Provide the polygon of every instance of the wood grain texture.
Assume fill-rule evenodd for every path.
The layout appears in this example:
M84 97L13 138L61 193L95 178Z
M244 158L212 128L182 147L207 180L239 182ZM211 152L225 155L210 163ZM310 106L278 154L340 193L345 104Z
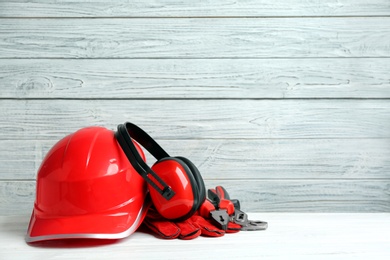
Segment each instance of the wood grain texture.
M189 158L199 169L204 178L212 180L260 180L287 179L291 180L320 179L336 180L363 179L367 181L378 179L390 179L390 139L273 139L233 140L229 139L211 140L163 140L159 142L171 156L183 156ZM0 180L35 180L39 166L49 150L58 140L0 140ZM156 160L149 155L146 160L151 166Z
M224 0L204 1L144 1L140 0L130 1L121 0L113 1L100 0L78 1L65 1L21 0L3 0L0 4L0 17L163 17L178 17L239 16L249 17L254 16L349 16L363 15L366 16L389 15L390 10L389 2L385 0L330 0L326 1L306 0L280 0L276 2L272 2L264 0L251 0L229 1Z
M227 58L312 57L390 57L390 17L357 17L346 20L342 18L307 18L233 19L78 19L3 19L0 25L0 58L185 58Z
M138 124L159 141L171 154L187 156L199 167L208 187L222 184L241 202L245 211L332 212L390 212L390 48L390 4L388 0L284 0L273 2L262 0L216 1L123 1L92 0L88 1L3 0L0 4L0 214L29 214L33 205L36 173L44 156L53 144L62 137L85 126L98 125L115 129L117 124L128 120ZM371 244L370 257L381 251ZM313 251L305 251L303 255L313 257ZM346 246L336 248L346 251ZM240 254L241 259L249 254Z
M215 180L205 179L205 183L208 188L212 188L218 185L223 185L229 192L232 198L236 198L240 200L242 210L249 212L386 212L390 211L390 180L349 180L253 180ZM31 181L2 181L0 184L0 207L2 210L2 215L10 215L27 214L31 212L35 198L35 182Z
M31 59L4 59L0 64L1 91L0 98L69 98L73 99L82 98L154 98L158 99L175 98L230 98L234 99L251 98L390 98L390 59L353 58L347 59L332 59L172 59L68 59L63 60Z
M115 129L118 124L127 121L131 121L139 125L153 137L159 139L181 140L188 139L233 139L286 138L390 138L390 103L386 100L258 100L105 100L3 100L0 104L0 111L4 111L0 121L0 140L58 139L82 127L94 125L104 126L110 129Z
M29 219L28 215L0 217L0 250L4 259L49 259L53 258L62 259L106 259L110 258L119 259L205 259L209 258L216 259L263 259L267 260L284 259L325 259L340 260L387 259L390 254L390 249L388 245L390 241L390 214L386 213L359 213L352 214L328 213L257 213L249 212L249 218L269 221L269 229L261 232L240 232L213 239L204 237L200 237L192 241L158 239L144 230L136 232L126 239L110 242L72 241L60 241L32 246L27 245L23 239L25 235Z
M239 199L243 210L249 212L287 212L291 211L300 212L388 212L390 209L390 179L384 180L321 180L258 180L213 181L205 179L206 187L214 187L217 185L222 185L228 190L231 197Z

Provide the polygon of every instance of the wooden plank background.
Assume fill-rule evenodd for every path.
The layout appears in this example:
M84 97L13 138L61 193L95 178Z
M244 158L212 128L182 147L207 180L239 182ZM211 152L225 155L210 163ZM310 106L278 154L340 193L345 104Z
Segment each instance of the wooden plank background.
M0 215L29 214L33 205L37 170L45 154L62 137L84 126L99 125L115 130L117 124L128 120L138 124L159 141L171 154L188 157L198 166L209 188L222 183L232 195L240 200L244 210L255 212L390 212L390 2L386 0L333 0L329 1L301 0L284 0L273 3L264 0L195 2L191 1L79 1L3 0L0 6Z
M224 0L202 1L169 0L153 1L134 0L130 1L122 0L118 0L114 2L105 0L71 1L57 1L57 2L41 0L3 0L1 12L3 17L105 17L109 18L116 17L189 17L206 17L210 16L225 17L257 17L262 16L266 17L279 16L325 16L329 17L340 16L388 16L389 1L385 0L357 0L353 1L345 0L330 0L326 1L310 0L281 0L274 2L259 0L250 0L230 1Z
M346 23L346 18L335 17L326 19L322 17L310 18L288 18L231 18L179 18L97 19L44 19L4 19L0 25L1 58L184 58L269 58L299 57L311 58L318 57L322 58L339 57L390 57L389 52L390 17L350 17Z

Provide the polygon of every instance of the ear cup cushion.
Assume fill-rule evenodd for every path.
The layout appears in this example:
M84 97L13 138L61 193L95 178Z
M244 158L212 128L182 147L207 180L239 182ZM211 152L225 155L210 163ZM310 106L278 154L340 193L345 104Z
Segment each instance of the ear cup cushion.
M199 208L201 204L205 201L206 197L206 190L203 178L202 177L199 170L198 169L190 160L184 157L179 157L174 157L184 162L188 167L191 171L192 174L197 184L199 197L198 198L199 205L196 205L197 209Z
M152 199L155 206L158 212L164 217L168 219L179 221L185 220L193 215L198 209L201 203L200 200L198 183L195 178L193 173L189 166L183 161L178 158L172 157L166 157L156 162L152 167L152 168L157 174L161 178L169 185L170 185L169 181L166 178L167 174L173 177L173 179L180 179L169 174L176 174L173 172L164 170L164 166L172 165L169 167L174 167L175 164L179 164L184 171L183 174L185 174L190 184L191 188L192 189L184 191L184 186L181 191L181 187L177 186L180 181L176 182L172 187L176 194L172 199L168 201L160 201L160 196L154 197L154 191L150 190ZM173 201L176 199L179 199L190 191L191 192L192 204L189 210L182 213L177 211L173 211L177 204ZM176 198L176 196L180 196Z

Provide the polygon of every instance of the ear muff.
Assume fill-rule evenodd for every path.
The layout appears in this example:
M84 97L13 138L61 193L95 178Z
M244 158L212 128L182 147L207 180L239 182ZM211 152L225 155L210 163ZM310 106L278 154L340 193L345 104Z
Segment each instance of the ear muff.
M198 209L205 199L205 189L203 180L194 164L184 157L168 157L160 160L153 165L152 169L162 180L170 185L175 192L175 196L167 202L156 190L150 188L150 194L154 205L158 212L165 218L173 220L183 220L193 215Z
M118 142L129 161L136 171L143 177L145 181L161 194L164 198L168 200L172 198L175 194L171 187L166 184L145 162L138 152L133 142L133 138L135 140L145 148L158 160L169 156L149 135L140 128L132 123L126 122L127 123L118 125L117 130L115 136Z
M127 122L118 126L118 131L114 134L117 140L128 159L137 172L147 181L152 200L157 210L163 217L173 220L184 220L193 215L204 201L206 196L205 187L203 180L196 166L189 160L183 157L170 157L155 140L140 128L132 123ZM150 168L142 159L134 145L133 140L137 141L141 145L155 157L158 161Z
M197 167L188 159L184 157L178 156L176 158L184 162L188 167L190 169L193 176L196 182L199 192L199 203L200 201L199 207L205 201L206 197L206 190L205 186L204 181Z

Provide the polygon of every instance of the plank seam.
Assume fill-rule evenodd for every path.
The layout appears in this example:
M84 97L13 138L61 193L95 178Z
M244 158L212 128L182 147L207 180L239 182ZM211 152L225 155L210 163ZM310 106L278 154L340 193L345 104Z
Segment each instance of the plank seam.
M290 100L350 100L364 100L362 101L371 100L381 100L385 101L390 99L390 98L375 98L369 97L371 98L357 97L345 97L341 98L335 97L328 97L322 98L324 97L296 98L292 98L294 97L288 98L241 98L243 97L235 98L230 97L228 98L217 98L213 97L209 98L200 97L188 98L160 97L146 98L131 98L99 97L85 98L87 97L73 97L69 98L53 97L54 98L46 97L0 97L0 100L35 100L40 101L40 100L44 101L49 100L73 100L77 101L79 100L84 101L95 100L99 100L116 101L114 100L123 101L132 101L136 100L155 101L168 100L172 101L201 100L208 100L212 101L225 100L251 100L260 101L264 100L265 101L269 100L274 101L281 100L279 101Z
M308 19L322 19L327 18L325 19L364 18L390 18L390 15L325 15L317 15L319 16L311 15L304 16L306 15L293 16L295 15L287 16L261 16L251 15L249 16L18 16L1 16L0 19L86 19L84 20L93 19Z
M281 56L275 57L270 56L264 57L238 56L236 57L199 57L183 57L179 56L175 57L174 56L170 57L114 57L68 57L58 57L52 56L54 57L0 57L0 60L56 60L299 60L297 59L306 60L311 60L334 59L390 59L390 56L315 56L309 57L305 56L299 57L300 56L288 57L290 56L282 57Z

